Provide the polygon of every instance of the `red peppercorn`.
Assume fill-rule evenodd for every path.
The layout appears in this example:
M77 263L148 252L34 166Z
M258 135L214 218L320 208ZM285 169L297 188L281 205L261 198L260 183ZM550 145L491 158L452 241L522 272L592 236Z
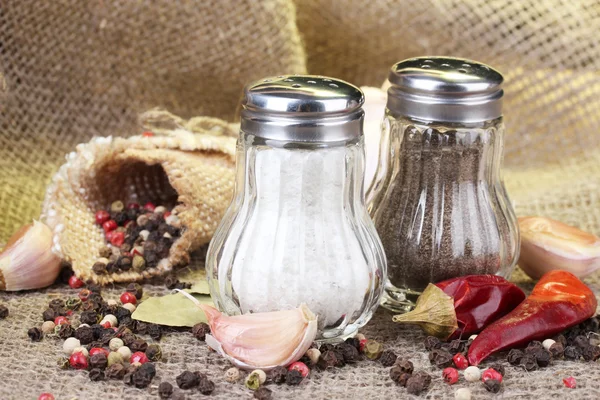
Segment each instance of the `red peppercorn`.
M86 356L81 352L77 352L72 354L69 359L69 363L72 368L77 369L87 369L88 367L88 360Z
M105 322L101 324L101 326L107 329L112 327L111 323L109 322L111 321L105 321Z
M455 368L449 367L448 367L443 370L442 376L445 382L451 385L457 382L459 378L459 376L458 372Z
M100 210L96 212L95 216L95 220L98 225L103 225L106 221L110 220L110 215L107 211L103 210Z
M496 380L500 382L502 382L503 378L501 374L499 372L492 368L488 368L482 373L482 377L481 378L483 382L487 382L486 381L491 379Z
M38 398L38 400L55 400L55 397L50 393L42 393Z
M306 364L300 361L298 361L289 365L288 370L289 371L295 370L301 373L302 377L305 378L307 377L310 371Z
M360 352L363 352L366 344L368 340L369 339L361 339L359 343L359 348Z
M165 219L171 215L171 212L169 211L165 211L167 212L163 213L163 216Z
M576 388L576 382L575 378L571 376L572 377L563 378L563 382L565 387L573 389L574 388Z
M138 249L134 248L132 252L132 253L134 256L137 255L142 256L142 254L139 250L138 252Z
M110 232L106 232L105 237L108 242L110 242L112 239L114 235L115 232L116 234L116 231L108 231Z
M153 137L154 135L154 133L150 131L146 131L142 133L142 136L145 137Z
M87 289L82 289L78 294L79 299L84 302L87 300L91 293L91 291Z
M54 322L56 326L58 326L64 324L69 324L69 320L65 317L63 316L59 316L55 318Z
M113 245L119 247L124 244L125 237L125 233L123 232L116 231L110 233L114 233L113 234L109 241Z
M110 352L107 350L103 348L102 348L94 347L96 348L91 348L89 351L89 356L91 357L95 355L95 354L104 353L108 358L108 356Z
M69 278L68 282L69 286L74 289L77 289L82 287L85 285L83 281L78 278L74 275L73 275Z
M155 210L156 206L151 202L147 202L144 206L144 208L145 210L153 212Z
M141 206L137 203L134 202L130 203L127 205L128 210L129 209L139 209L140 207Z
M72 316L73 312L73 310L67 310L66 312L66 316L68 317Z
M121 294L120 299L121 303L123 304L130 303L134 305L137 303L137 300L134 294L129 292L125 292Z
M131 355L130 362L131 363L139 362L139 363L143 364L147 362L149 362L149 360L145 353L143 352L136 352Z
M108 220L102 224L102 226L105 232L109 232L115 230L118 226L115 220Z
M469 365L467 358L462 353L458 353L454 355L453 360L453 361L457 369L463 370L466 369Z

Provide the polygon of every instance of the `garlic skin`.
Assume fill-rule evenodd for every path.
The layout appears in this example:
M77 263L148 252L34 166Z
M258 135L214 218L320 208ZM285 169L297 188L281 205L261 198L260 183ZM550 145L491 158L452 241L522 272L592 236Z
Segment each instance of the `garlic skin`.
M24 226L11 237L5 248L0 254L0 290L13 291L36 289L46 287L54 283L60 271L60 258L52 252L53 234L49 227L35 220L32 224Z
M303 304L298 309L231 316L227 316L216 309L201 303L201 308L206 314L211 330L211 335L206 335L206 343L212 348L224 356L239 368L247 370L261 369L267 371L278 366L285 366L301 358L310 347L317 334L317 317Z
M600 267L600 238L577 228L549 218L534 216L518 218L521 236L521 249L518 264L528 276L534 279L538 279L547 272L553 270L564 270L572 273L580 278L590 275Z

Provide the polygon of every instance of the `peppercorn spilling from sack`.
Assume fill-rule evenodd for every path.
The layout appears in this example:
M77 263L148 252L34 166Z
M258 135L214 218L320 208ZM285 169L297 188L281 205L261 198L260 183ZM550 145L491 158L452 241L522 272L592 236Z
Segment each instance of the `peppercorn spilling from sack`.
M189 264L190 253L209 242L232 196L234 181L236 127L214 118L194 118L188 122L161 110L152 110L140 117L149 131L127 138L95 138L88 143L78 145L75 152L70 153L48 188L41 218L51 229L54 235L52 250L71 264L76 276L82 280L102 284L135 281L167 273L176 267ZM110 255L106 250L107 242L120 253L130 253L132 256L110 260ZM144 264L133 252L136 246L142 246ZM165 209L153 209L152 204L164 205ZM135 204L144 204L148 207L136 208ZM138 241L141 233L145 245ZM98 262L106 264L106 270Z

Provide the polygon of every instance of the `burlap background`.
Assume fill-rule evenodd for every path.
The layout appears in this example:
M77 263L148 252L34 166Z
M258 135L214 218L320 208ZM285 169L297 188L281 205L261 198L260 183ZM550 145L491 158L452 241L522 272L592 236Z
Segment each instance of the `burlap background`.
M600 234L599 194L600 180L600 50L597 33L600 29L600 2L592 0L568 1L450 1L418 0L328 1L323 0L211 1L105 1L101 2L0 0L0 72L5 74L7 94L0 95L0 243L19 226L39 214L45 186L67 152L94 135L134 134L138 112L159 104L185 117L204 114L232 121L243 83L263 75L306 72L339 76L359 85L381 85L392 62L415 55L442 54L465 57L491 63L507 77L505 113L508 128L505 140L505 180L518 215L543 214ZM216 398L250 398L250 394L239 385L224 384L220 378L225 365L186 334L173 334L162 340L170 362L159 365L159 377L147 392L124 387L119 383L89 383L84 373L58 371L53 363L59 354L58 344L27 342L26 329L40 321L40 312L51 294L73 295L67 288L57 287L33 293L0 294L0 300L12 310L10 319L0 322L0 399L34 399L43 390L51 390L61 399L125 398L130 399L154 398L160 378L170 380L185 367L201 369L217 380ZM549 369L528 373L509 367L505 387L499 398L600 398L600 372L596 365L562 362ZM299 389L275 388L276 398L346 399L351 398L404 398L405 392L391 384L384 369L365 362L356 367L317 375ZM424 366L428 366L416 331L397 328L389 322L389 315L380 310L365 332ZM454 391L441 381L438 370L428 398L451 398ZM567 390L561 386L562 376L577 376L579 389ZM469 384L476 398L491 398L479 384ZM598 274L586 280L599 293ZM524 279L518 272L512 279Z

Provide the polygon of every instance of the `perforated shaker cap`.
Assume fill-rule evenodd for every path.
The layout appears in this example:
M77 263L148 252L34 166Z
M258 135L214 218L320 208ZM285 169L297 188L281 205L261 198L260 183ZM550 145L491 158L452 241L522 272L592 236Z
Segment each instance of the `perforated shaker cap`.
M242 102L241 127L242 132L266 139L303 143L324 143L345 142L356 139L362 135L364 112L361 108L364 102L364 95L360 89L342 80L320 76L304 75L284 75L261 79L246 86Z
M503 77L499 72L487 65L474 61L465 59L445 57L420 57L406 60L393 65L389 74L389 79L391 86L388 91L388 98L387 107L393 116L406 116L423 120L463 123L478 122L495 119L502 115Z

